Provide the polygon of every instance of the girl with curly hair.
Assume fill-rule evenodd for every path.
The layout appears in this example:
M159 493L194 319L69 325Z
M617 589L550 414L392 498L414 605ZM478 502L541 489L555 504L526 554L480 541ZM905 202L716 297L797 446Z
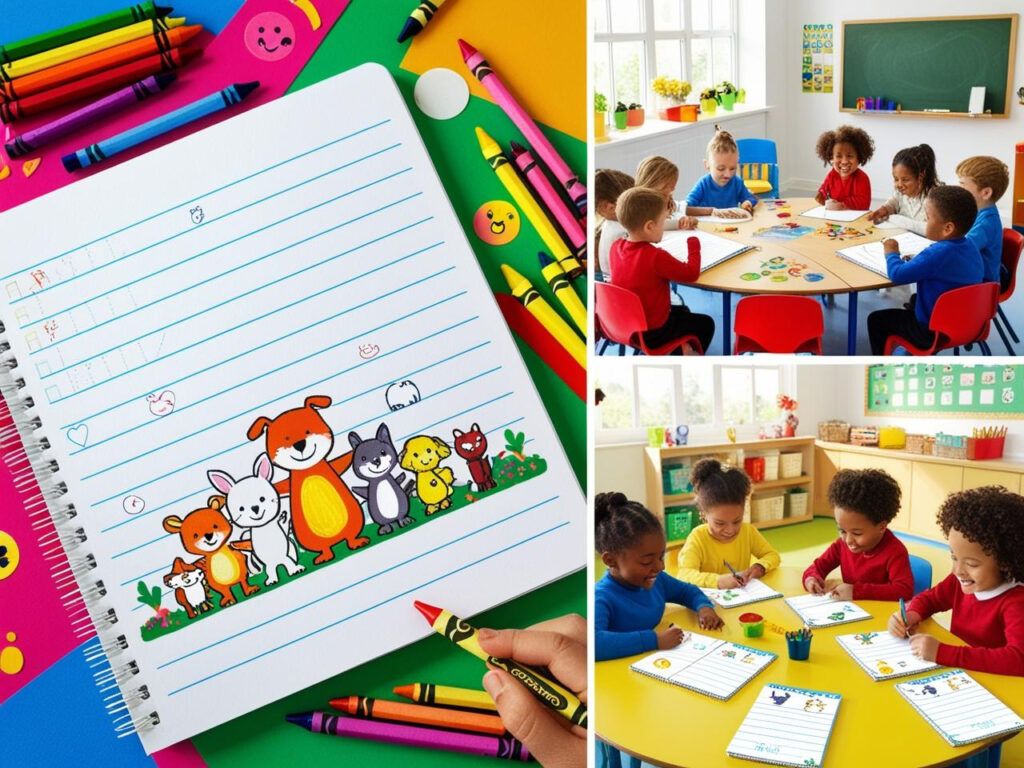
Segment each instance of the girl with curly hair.
M835 130L822 133L817 142L816 151L823 164L832 166L815 198L818 203L831 210L869 210L871 201L871 190L870 179L861 168L872 158L875 143L863 129L844 124Z

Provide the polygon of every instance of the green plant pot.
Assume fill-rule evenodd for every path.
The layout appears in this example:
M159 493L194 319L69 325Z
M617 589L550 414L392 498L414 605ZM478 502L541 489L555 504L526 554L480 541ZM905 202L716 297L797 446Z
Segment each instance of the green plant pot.
M623 130L627 127L628 121L628 112L623 111L621 112L615 112L614 117L615 125L618 130Z
M736 102L736 94L732 93L727 94L721 94L720 98L721 100L721 106L727 111L732 111L733 108Z
M712 115L716 113L718 104L717 100L712 98L713 99L701 99L700 104L702 113L706 115Z

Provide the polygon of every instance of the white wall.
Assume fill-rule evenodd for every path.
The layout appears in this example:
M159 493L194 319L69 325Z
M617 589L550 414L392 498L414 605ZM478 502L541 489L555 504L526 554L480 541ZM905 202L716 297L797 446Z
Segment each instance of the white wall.
M768 133L779 145L781 184L787 194L813 194L827 172L813 151L817 137L824 131L846 123L864 128L875 140L875 157L864 169L871 179L873 196L879 204L892 195L891 159L899 149L924 142L930 144L936 152L940 180L956 184L955 167L965 157L981 154L996 156L1008 164L1012 177L1015 144L1024 139L1024 106L1019 105L1014 93L1024 82L1024 46L1017 40L1010 115L1007 119L972 120L967 118L916 117L895 118L839 112L840 100L839 87L842 50L842 22L857 19L978 15L1022 12L1021 0L977 0L967 5L959 0L933 0L927 3L894 2L890 0L861 0L857 3L835 0L769 0L769 29L767 65L770 81L781 78L782 87L776 101L769 92L769 103L780 107L773 111ZM836 47L836 86L833 94L804 94L801 90L801 45L803 24L833 24ZM1006 226L1011 220L1011 196L1009 190L998 206ZM772 17L785 17L783 25ZM1018 38L1024 28L1018 25Z
M639 444L595 447L594 472L594 493L617 491L624 493L629 499L641 501L646 504L646 483L644 473L644 455L643 446Z

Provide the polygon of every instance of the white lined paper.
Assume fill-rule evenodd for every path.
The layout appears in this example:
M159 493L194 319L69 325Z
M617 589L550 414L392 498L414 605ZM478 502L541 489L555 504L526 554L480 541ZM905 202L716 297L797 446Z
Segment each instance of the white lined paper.
M752 578L741 587L722 589L701 588L703 592L718 605L724 608L736 607L756 602L782 597L782 593L767 585L757 578Z
M785 601L788 606L797 613L805 625L809 627L824 627L853 622L871 618L870 614L851 601L835 600L827 594L823 595L808 594L795 597L786 597Z
M730 756L779 765L804 767L809 765L820 766L824 764L824 757L841 699L840 694L769 684L764 687L727 748L727 752Z
M835 639L840 645L873 679L877 681L910 675L938 668L938 664L914 656L911 650L909 638L898 638L887 632L867 632L858 634L838 635Z

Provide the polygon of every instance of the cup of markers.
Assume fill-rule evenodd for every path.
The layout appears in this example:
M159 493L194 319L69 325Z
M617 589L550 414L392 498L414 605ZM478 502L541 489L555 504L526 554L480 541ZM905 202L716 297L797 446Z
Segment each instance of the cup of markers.
M802 661L809 659L810 646L813 634L809 628L802 628L802 629L785 633L786 636L789 658L793 660Z

